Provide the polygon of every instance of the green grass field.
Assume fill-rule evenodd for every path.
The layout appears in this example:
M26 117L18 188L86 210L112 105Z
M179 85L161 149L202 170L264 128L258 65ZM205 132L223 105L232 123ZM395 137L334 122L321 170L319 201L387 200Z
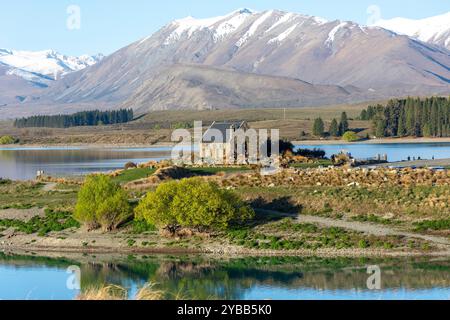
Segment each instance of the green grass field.
M126 170L118 176L113 178L113 181L120 184L146 178L150 176L155 173L156 169L152 168L133 168L135 169L130 169Z

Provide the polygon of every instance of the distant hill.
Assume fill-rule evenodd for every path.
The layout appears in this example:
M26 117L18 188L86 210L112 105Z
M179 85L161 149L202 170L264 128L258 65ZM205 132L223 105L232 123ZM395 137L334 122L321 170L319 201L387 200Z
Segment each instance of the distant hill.
M195 65L175 65L168 68L150 80L143 83L125 102L123 106L129 108L134 107L138 113L144 113L149 111L191 109L200 110L242 108L294 107L302 107L371 100L377 98L377 94L368 91L363 92L352 87L344 87L329 85L314 85L300 80L284 77L262 75Z

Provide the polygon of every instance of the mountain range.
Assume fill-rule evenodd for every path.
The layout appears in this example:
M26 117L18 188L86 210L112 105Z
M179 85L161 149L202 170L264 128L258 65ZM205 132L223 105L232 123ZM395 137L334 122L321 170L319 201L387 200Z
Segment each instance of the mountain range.
M399 34L403 34L425 42L445 47L450 50L450 11L448 13L429 18L416 20L401 18L396 18L388 20L380 20L374 24L376 25L395 32Z
M46 88L69 73L79 71L100 61L105 57L101 54L91 56L85 55L77 57L64 55L53 50L37 51L21 51L4 49L0 49L0 105L17 102L22 102L31 94L39 94L39 88Z
M196 109L263 107L295 107L358 102L410 95L450 94L450 52L448 48L448 34L437 27L433 29L435 36L429 36L426 22L420 32L395 32L379 26L363 26L350 21L328 21L321 18L275 10L256 12L246 9L241 9L224 16L206 19L185 18L168 24L150 36L121 49L98 62L79 71L65 74L47 88L28 94L21 105L21 114L28 108L33 114L40 110L38 104L46 105L45 112L51 113L82 109L89 105L101 105L107 107L131 107L140 113L156 110L177 109ZM12 115L17 107L9 104L2 108Z
M8 69L7 74L11 75L15 75L41 86L46 86L52 81L72 72L81 70L94 64L102 60L104 56L101 54L94 56L84 55L77 57L63 55L53 50L37 51L20 51L0 49L0 65Z

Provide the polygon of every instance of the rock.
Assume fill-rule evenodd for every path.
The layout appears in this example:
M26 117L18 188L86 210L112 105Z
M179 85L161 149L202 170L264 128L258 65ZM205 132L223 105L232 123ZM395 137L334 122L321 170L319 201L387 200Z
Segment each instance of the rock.
M357 182L352 182L347 185L349 187L355 186L359 186L361 185Z

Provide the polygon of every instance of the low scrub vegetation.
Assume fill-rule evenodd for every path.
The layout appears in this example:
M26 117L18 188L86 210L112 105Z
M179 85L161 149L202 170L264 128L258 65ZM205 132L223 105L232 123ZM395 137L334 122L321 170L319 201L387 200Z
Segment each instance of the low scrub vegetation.
M320 227L314 224L306 223L295 223L290 217L277 222L271 222L254 228L240 229L235 229L228 232L228 237L232 243L252 249L279 250L314 250L327 248L338 249L363 249L367 248L386 249L404 248L408 247L412 249L422 249L425 242L418 241L412 242L407 242L403 239L393 236L368 236L362 233L351 231L336 227Z
M440 220L433 220L418 222L414 223L415 230L418 231L426 231L430 230L434 231L445 230L450 230L450 219L444 219Z
M72 218L71 212L60 212L47 209L45 211L45 216L36 216L27 221L18 220L14 219L10 219L0 220L0 227L11 228L15 229L16 231L21 232L28 234L33 234L38 233L39 236L44 236L51 232L56 232L65 230L71 228L79 228L80 224Z
M144 220L151 224L156 226L161 229L166 229L174 233L179 227L192 228L198 230L226 229L232 224L242 222L252 218L254 214L253 210L248 206L232 191L220 189L215 183L207 182L200 178L192 178L179 181L172 181L160 184L155 192L148 193L135 210L137 220Z
M78 193L78 200L75 209L74 215L75 219L86 226L91 230L101 227L104 231L110 231L115 229L131 215L131 208L125 191L109 177L104 175L93 175L88 177Z

